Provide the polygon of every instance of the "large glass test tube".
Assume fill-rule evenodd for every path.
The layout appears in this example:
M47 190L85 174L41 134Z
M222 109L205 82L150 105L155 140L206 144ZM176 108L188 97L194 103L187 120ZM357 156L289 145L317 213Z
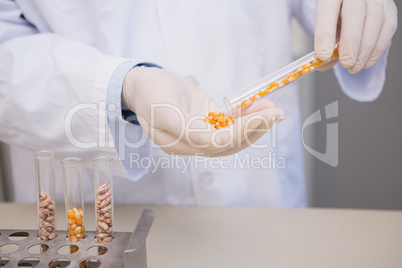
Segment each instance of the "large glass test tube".
M93 159L94 171L94 186L96 199L95 204L96 209L97 241L100 243L107 243L112 241L114 236L113 231L113 189L112 162L112 158L108 157L101 156Z
M62 170L64 182L65 206L67 215L68 233L69 241L74 242L82 240L85 236L84 219L84 206L82 185L81 164L82 161L81 158L70 157L72 158L67 158L61 161L62 166Z
M325 62L318 59L315 52L312 52L273 73L265 77L253 84L243 89L236 92L230 96L223 99L227 108L231 110L234 115L254 102L286 86L319 69L325 65L337 59L338 59L338 43L336 43L333 53L329 60L325 61Z
M39 238L44 241L51 240L56 237L55 230L55 223L54 225L55 217L55 183L54 160L54 156L53 152L49 151L40 151L35 153L35 172L37 184L38 205L39 223Z

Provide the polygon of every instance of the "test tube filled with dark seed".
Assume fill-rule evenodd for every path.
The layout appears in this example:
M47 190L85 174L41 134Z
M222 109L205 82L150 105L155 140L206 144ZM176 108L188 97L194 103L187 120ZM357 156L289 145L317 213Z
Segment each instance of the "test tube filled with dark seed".
M35 153L35 172L37 184L37 198L39 221L39 238L43 241L52 240L56 237L55 228L55 184L54 161L54 156L53 152L49 151L40 151Z
M107 243L112 241L114 236L113 233L113 189L112 162L112 158L108 157L101 156L93 159L94 171L94 180L95 198L96 220L96 238L98 243Z

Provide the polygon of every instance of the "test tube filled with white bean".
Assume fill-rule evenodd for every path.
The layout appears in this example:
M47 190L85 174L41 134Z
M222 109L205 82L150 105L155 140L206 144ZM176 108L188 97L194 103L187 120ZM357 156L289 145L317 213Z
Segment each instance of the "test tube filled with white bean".
M52 240L56 237L55 230L55 184L54 161L54 156L53 152L49 151L40 151L35 153L35 172L37 184L38 205L39 225L39 238L43 241Z
M80 158L70 157L72 158L67 158L61 161L64 184L65 206L67 217L68 231L68 235L69 241L74 242L82 240L85 236L84 219L84 206L82 186L81 164L82 160Z
M114 236L113 233L113 187L112 164L112 158L108 157L101 156L93 159L94 171L94 180L95 198L96 220L96 236L97 242L102 243L108 243L112 241Z

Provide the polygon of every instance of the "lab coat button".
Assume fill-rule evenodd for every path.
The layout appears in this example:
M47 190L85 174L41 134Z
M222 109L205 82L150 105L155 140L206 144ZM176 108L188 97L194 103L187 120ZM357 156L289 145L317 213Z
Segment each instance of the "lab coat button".
M193 83L197 86L199 86L198 81L192 76L186 76L186 80L187 79Z
M213 176L211 172L207 172L202 174L201 174L199 178L199 182L202 186L207 187L209 187L213 185L214 180Z

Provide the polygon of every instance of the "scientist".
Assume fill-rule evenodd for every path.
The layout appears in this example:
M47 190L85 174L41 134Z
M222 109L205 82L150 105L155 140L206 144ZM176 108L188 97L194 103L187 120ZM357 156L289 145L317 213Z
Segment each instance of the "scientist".
M44 1L0 0L0 139L11 145L14 198L16 202L35 202L33 152L45 148L53 150L58 158L74 155L82 157L87 164L84 168L87 201L91 202L92 188L90 158L100 154L114 157L115 201L145 204L298 207L306 206L301 139L300 110L296 84L274 94L269 101L259 102L249 110L235 126L243 134L230 136L211 130L190 136L181 135L183 121L220 109L223 104L218 101L292 61L290 38L290 19L295 16L307 31L315 34L315 48L319 58L326 61L331 55L336 39L340 39L340 63L334 69L345 94L358 101L371 101L377 98L384 84L387 50L397 26L397 13L393 0L326 0L249 1L243 0L101 1ZM270 159L270 165L250 165L251 159ZM203 155L219 157L221 165L211 165L211 158L199 158ZM62 184L58 175L58 200L63 198ZM175 158L167 153L198 156ZM152 138L153 143L144 142L144 132ZM177 158L188 165L174 164ZM283 119L283 111L287 117L282 123L273 125Z

